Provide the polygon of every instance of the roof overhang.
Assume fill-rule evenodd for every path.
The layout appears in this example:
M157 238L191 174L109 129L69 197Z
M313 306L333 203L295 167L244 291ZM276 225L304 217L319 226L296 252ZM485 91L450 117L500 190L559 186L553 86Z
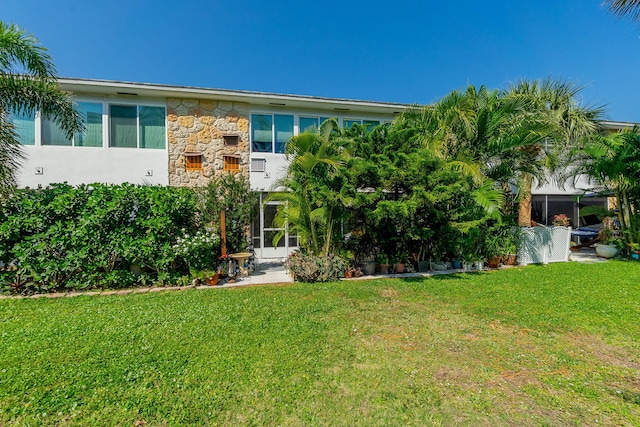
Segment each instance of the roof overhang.
M87 93L108 96L132 96L162 98L184 98L211 99L234 102L241 102L255 105L332 110L345 114L351 111L385 114L400 113L411 106L407 104L393 103L322 97L262 92L216 89L187 86L176 86L146 83L139 83L103 80L83 79L59 78L58 82L61 88L76 93Z

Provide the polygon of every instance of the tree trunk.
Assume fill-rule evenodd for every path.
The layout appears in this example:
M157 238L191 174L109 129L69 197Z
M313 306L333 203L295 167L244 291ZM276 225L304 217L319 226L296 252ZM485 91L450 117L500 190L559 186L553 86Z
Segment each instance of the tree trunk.
M518 217L518 225L521 226L530 227L531 225L532 196L531 192L532 188L532 182L533 178L529 176L525 176L522 183L522 187L520 190L520 197Z

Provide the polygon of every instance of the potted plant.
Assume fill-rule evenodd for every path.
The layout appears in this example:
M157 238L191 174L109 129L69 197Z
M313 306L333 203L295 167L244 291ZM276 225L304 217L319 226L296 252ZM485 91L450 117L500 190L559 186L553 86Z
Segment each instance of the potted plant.
M596 245L596 252L600 257L607 258L611 258L618 254L618 243L622 241L614 236L613 221L612 217L605 217L603 220L603 227L599 234L599 241Z
M192 276L194 277L194 284L198 284L200 285L205 284L209 286L214 286L218 284L219 280L219 273L214 270L197 270L192 272Z
M377 259L379 266L379 270L381 274L388 274L389 270L389 259L388 255L384 253L379 253Z
M396 259L395 266L395 272L398 273L404 273L406 269L406 263L408 259L407 255L405 254L399 254Z
M501 261L501 253L503 249L503 233L500 233L498 228L492 228L494 229L489 229L485 235L484 244L484 251L488 261L488 268L498 268Z

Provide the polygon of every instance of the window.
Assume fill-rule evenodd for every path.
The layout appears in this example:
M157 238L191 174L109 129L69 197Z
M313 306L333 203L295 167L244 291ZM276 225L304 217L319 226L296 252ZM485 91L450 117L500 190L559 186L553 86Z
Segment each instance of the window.
M283 153L285 146L288 141L294 134L294 115L270 114L252 114L251 124L252 128L252 152L268 152Z
M165 107L120 105L110 105L110 147L123 148L164 149L166 137L165 134Z
M313 129L317 129L323 122L329 119L328 117L305 117L301 116L299 119L299 129L300 133L309 131Z
M18 140L21 145L35 145L35 112L24 113L10 112L9 115L9 119L13 124L17 134Z
M349 119L345 118L344 120L343 118L343 127L347 129L350 128L356 123L363 125L366 127L367 131L371 131L374 127L380 124L380 121L374 120Z
M257 152L272 152L272 115L256 114L252 114L252 151Z
M227 134L229 135L223 135L224 145L229 146L237 146L239 142L239 136L237 135L233 135Z
M233 171L235 172L240 171L240 158L237 156L233 156L225 155L227 156L223 156L224 160L224 171Z
M186 168L187 171L192 170L201 170L203 169L203 165L202 156L201 154L186 153L185 156L186 166L185 164Z
M85 131L74 135L72 139L69 139L66 134L57 123L47 119L42 119L41 124L41 145L70 146L102 147L102 136L103 132L102 117L102 104L89 102L77 102L77 109L83 119L85 126Z

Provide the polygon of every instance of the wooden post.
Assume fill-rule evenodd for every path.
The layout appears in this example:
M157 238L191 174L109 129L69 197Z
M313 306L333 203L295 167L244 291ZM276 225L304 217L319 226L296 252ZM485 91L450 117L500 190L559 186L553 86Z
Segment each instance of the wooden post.
M226 234L226 221L225 214L226 216L226 212L223 208L223 210L221 210L220 231L221 239L221 252L222 256L228 255L227 254L227 248L226 243L227 245Z

